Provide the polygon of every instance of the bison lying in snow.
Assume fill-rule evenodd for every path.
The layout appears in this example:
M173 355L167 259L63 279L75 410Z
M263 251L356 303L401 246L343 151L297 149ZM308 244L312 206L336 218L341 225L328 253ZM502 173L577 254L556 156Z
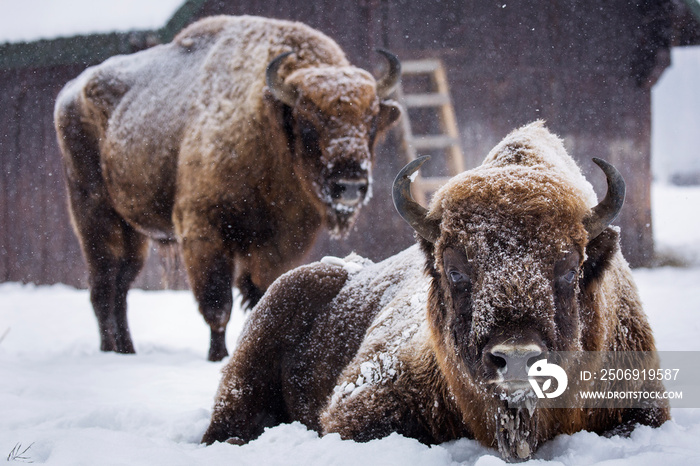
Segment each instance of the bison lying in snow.
M608 192L601 204L560 141L537 122L512 133L491 152L482 166L457 176L437 192L428 211L417 204L409 196L410 176L422 161L411 162L398 176L393 190L397 209L419 234L420 247L415 246L376 265L353 255L344 260L329 259L286 273L275 282L251 314L236 351L223 373L209 427L202 440L207 443L226 440L241 444L257 437L266 426L297 420L323 433L336 432L348 439L364 441L396 432L431 443L469 436L498 449L507 459L528 458L540 443L558 434L586 430L605 432L640 423L658 426L670 417L667 405L662 402L640 409L552 409L538 405L523 410L508 403L510 394L528 384L526 366L539 356L556 351L655 351L653 339L628 268L620 253L616 230L607 226L617 216L624 197L624 182L612 165L597 161L608 177Z
M324 223L336 236L346 233L370 194L374 142L401 115L397 105L386 99L399 80L400 64L391 53L380 51L389 61L389 72L377 82L368 72L351 66L339 46L328 37L302 24L261 18L220 16L201 20L182 31L173 42L128 56L118 56L89 69L64 87L56 102L55 123L64 160L72 219L88 265L92 304L98 319L102 351L134 352L126 318L126 292L145 262L147 238L180 243L192 289L211 332L210 361L226 357L225 332L232 304L231 286L235 282L246 302L255 304L275 278L300 262Z

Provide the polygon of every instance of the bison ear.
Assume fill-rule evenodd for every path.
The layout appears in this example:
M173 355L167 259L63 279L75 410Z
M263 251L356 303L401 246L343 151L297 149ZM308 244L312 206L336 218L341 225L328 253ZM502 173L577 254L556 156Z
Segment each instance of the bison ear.
M390 100L385 100L380 103L380 108L376 123L378 132L382 132L390 128L398 120L401 115L401 109L397 102Z
M619 250L619 234L615 229L608 227L586 245L586 259L583 265L583 272L581 280L581 289L585 290L588 286L601 277L610 266L614 256Z

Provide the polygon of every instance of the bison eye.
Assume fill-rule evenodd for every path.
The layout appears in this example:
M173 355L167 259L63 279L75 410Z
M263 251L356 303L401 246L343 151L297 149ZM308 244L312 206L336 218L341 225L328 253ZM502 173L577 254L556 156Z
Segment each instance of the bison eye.
M449 272L449 277L451 282L456 285L465 283L468 279L465 275L455 270L453 270Z
M577 274L576 270L571 270L565 274L562 278L567 284L572 284L576 278Z
M318 151L319 147L319 135L315 127L309 122L303 122L300 126L300 131L301 141L305 150L309 152L314 154Z

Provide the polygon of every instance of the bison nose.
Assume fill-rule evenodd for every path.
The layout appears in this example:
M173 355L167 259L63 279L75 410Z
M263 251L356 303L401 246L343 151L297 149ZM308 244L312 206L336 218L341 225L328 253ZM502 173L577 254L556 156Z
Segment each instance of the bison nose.
M484 352L483 363L490 373L500 375L499 381L506 382L527 381L529 368L538 360L542 358L544 350L540 345L532 343L523 345L513 345L499 344L492 347Z
M360 179L356 180L350 179L339 179L334 182L331 187L331 196L333 200L349 207L354 207L360 203L365 197L367 195L369 184L367 179Z

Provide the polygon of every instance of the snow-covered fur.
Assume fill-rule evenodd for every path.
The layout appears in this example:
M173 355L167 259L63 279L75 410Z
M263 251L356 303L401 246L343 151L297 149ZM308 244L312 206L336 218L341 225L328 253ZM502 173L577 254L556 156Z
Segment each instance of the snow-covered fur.
M302 24L265 18L217 16L204 19L183 30L173 41L132 55L115 57L87 70L64 87L56 102L55 122L65 167L72 219L88 264L93 303L99 322L103 351L134 352L125 317L125 294L144 262L147 238L180 243L190 282L201 311L212 332L210 359L218 360L226 355L224 335L232 303L231 287L234 282L247 302L254 305L274 279L303 260L323 224L336 236L345 234L370 196L374 141L400 116L397 104L378 97L376 80L367 72L350 65L340 47L327 36ZM297 100L283 104L266 86L266 68L276 56L291 51L277 71L279 78ZM344 202L344 188L354 188L357 198Z
M348 439L364 441L397 432L431 444L468 436L497 449L508 460L529 458L540 444L558 434L587 430L601 433L628 430L636 423L658 426L669 418L668 404L661 402L646 409L555 409L539 406L511 407L513 388L498 373L497 349L515 345L540 351L655 351L654 341L628 267L619 250L619 235L611 227L590 241L583 223L596 203L595 193L557 138L538 121L513 132L489 154L482 166L457 176L435 194L428 215L440 221L440 235L434 243L426 241L380 263L370 264L356 257L323 261L291 271L276 281L252 313L237 350L223 372L211 423L202 441L250 441L266 426L297 420L324 433L335 432Z

